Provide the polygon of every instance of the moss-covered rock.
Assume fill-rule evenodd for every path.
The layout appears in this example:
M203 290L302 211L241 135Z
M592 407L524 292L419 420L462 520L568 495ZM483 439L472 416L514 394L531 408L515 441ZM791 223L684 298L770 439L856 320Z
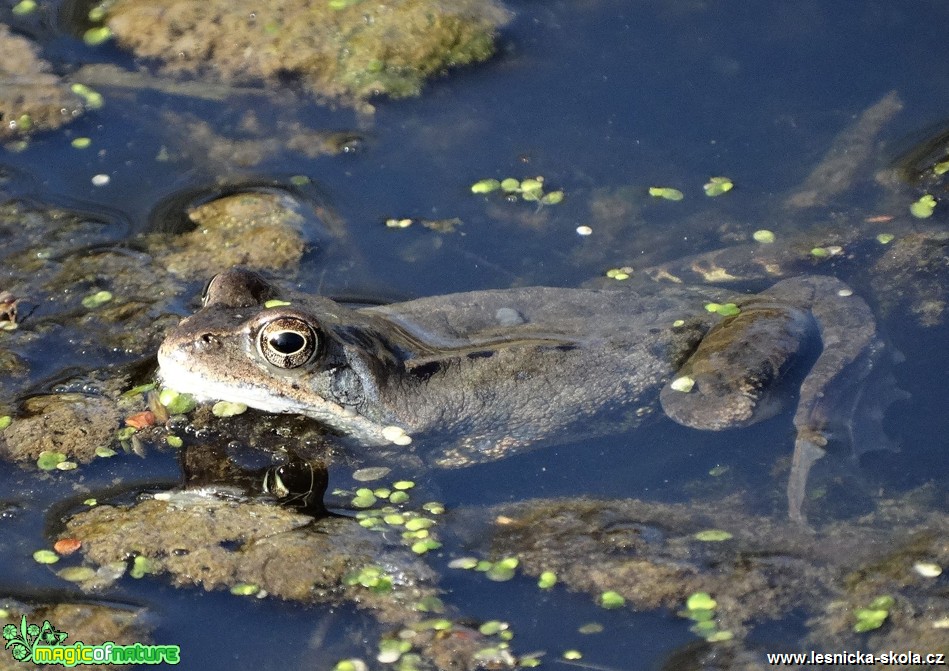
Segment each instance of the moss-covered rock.
M109 10L107 22L119 43L139 56L159 59L167 70L229 81L255 79L274 81L289 78L298 79L317 95L354 101L378 94L400 97L417 94L426 78L447 68L485 60L493 54L496 30L509 19L509 13L493 0L390 0L376 1L280 0L264 4L247 0L119 0Z
M36 461L43 452L62 454L68 460L86 463L95 458L97 448L106 447L113 442L115 432L119 425L119 413L114 403L106 398L76 394L55 394L33 397L23 402L19 413L12 422L0 435L0 453L13 461Z
M124 561L130 556L143 558L140 562L148 573L168 573L176 585L199 585L208 590L250 585L282 599L307 602L353 602L372 609L382 621L405 623L421 618L413 604L435 594L432 571L405 550L387 550L383 538L346 519L328 518L314 522L310 516L263 503L224 500L202 492L185 490L164 500L146 500L129 507L102 505L76 514L67 524L61 537L79 539L87 559L100 567ZM374 565L389 577L386 590L371 588L345 577Z
M51 71L49 64L39 57L37 47L24 37L13 35L7 26L0 24L0 139L23 134L36 130L51 130L67 124L83 112L82 99L71 91L69 85Z
M281 269L291 267L299 261L306 249L302 231L303 216L299 212L300 205L287 194L261 191L240 193L222 197L189 210L188 216L197 226L196 230L171 238L156 236L151 242L152 250L171 273L184 278L209 277L223 269L239 265L257 269Z

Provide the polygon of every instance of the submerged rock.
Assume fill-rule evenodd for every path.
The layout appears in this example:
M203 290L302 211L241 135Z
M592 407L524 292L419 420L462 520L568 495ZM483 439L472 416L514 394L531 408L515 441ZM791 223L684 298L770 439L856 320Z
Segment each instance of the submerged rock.
M152 251L172 274L185 278L210 276L222 269L239 265L257 269L281 269L291 267L299 261L306 249L302 229L304 218L300 211L300 204L285 193L258 191L241 193L222 197L194 208L187 215L198 227L193 231L171 238L159 236L152 240Z
M604 593L616 593L618 603L637 609L671 608L682 618L694 620L691 630L710 641L733 641L740 646L755 626L796 613L809 616L806 638L814 649L870 647L883 650L890 646L935 651L934 644L949 617L949 600L935 579L916 568L918 564L943 568L949 561L946 518L930 506L940 495L924 489L914 497L924 499L920 508L913 497L882 503L878 512L855 520L835 522L816 532L786 522L747 514L737 500L685 505L629 500L564 499L527 501L488 509L481 519L489 524L488 531L476 524L468 530L472 538L489 539L481 548L488 556L517 558L520 570L533 577L552 571L560 583L605 602ZM871 646L856 627L855 613L882 596L892 601L886 627L875 633ZM710 611L693 619L691 610ZM710 605L693 608L693 600Z
M485 60L493 54L496 30L510 19L508 11L492 0L385 0L381 2L286 0L262 4L248 0L229 1L165 0L119 0L109 9L107 23L119 43L141 57L160 59L165 70L226 81L297 79L318 96L358 101L380 93L396 97L417 95L425 78L451 67Z
M91 462L95 457L97 448L109 446L121 419L114 403L106 398L76 394L54 394L45 396L37 396L24 401L17 417L0 435L0 454L14 461L35 461L44 452L59 453L63 458L83 463Z
M49 64L39 57L37 47L24 37L13 35L7 26L0 24L0 140L38 130L52 130L67 124L83 112L82 99L71 91L69 85L51 71Z
M118 645L150 644L153 640L151 634L152 629L147 611L141 608L89 603L63 603L28 605L13 601L8 604L2 599L3 607L9 615L8 622L19 623L22 616L26 616L28 623L40 626L47 620L54 630L67 633L66 637L58 645L71 646L78 642L93 645L108 641ZM62 665L29 666L38 669L61 669ZM108 665L108 669L127 669L130 665ZM12 667L1 668L28 668L25 664L16 664ZM11 659L4 654L4 661Z
M223 499L201 489L170 494L169 500L146 500L129 507L102 505L76 514L67 524L61 537L79 539L88 560L101 567L136 556L149 573L168 573L175 585L199 585L209 590L247 585L284 599L307 602L352 602L372 609L382 621L402 623L420 619L413 604L435 594L432 571L405 550L387 548L382 535L367 530L350 520L332 517L315 521L309 516L264 503ZM378 584L369 587L345 577L369 567L378 567L379 575L386 576L383 589Z

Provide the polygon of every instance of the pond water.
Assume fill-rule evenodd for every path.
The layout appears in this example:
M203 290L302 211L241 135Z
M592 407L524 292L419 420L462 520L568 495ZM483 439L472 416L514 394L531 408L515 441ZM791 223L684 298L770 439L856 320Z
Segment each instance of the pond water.
M847 228L875 215L893 216L893 229L912 230L909 204L921 195L905 185L885 190L872 177L949 118L947 8L943 2L730 3L588 0L541 2L509 1L514 20L502 29L497 57L429 82L419 98L373 101L376 113L368 119L343 106L318 104L288 83L281 88L228 90L223 98L143 87L97 85L107 104L62 129L0 151L4 198L74 211L101 224L90 238L78 235L55 249L66 255L115 247L140 254L143 234L181 232L184 208L246 187L284 188L325 216L303 223L308 248L298 265L271 274L291 285L341 298L379 302L477 289L535 285L576 286L619 266L645 267L745 241L758 228L792 237ZM448 510L439 548L422 559L437 575L442 600L470 623L501 619L509 624L517 654L544 651L544 668L644 669L765 667L763 653L891 646L893 638L855 638L847 625L840 637L806 622L824 607L806 602L756 618L716 662L700 661L709 648L673 607L602 609L586 584L539 590L533 574L493 583L477 572L447 568L453 558L491 553L478 508L552 497L628 498L694 509L721 523L737 495L742 513L784 524L784 488L794 442L791 410L747 429L714 433L693 431L662 419L624 435L551 446L464 470L394 470ZM372 668L395 668L375 662L379 637L395 628L348 601L329 605L234 597L226 590L171 586L165 576L126 577L90 596L30 559L61 532L63 521L93 495L101 501L175 487L184 477L177 452L146 441L143 458L129 454L50 474L8 462L0 471L0 594L28 602L88 600L147 610L151 640L182 646L183 669L332 669L342 658L364 658ZM944 318L924 327L897 306L879 324L899 361L892 368L896 386L906 392L882 416L882 426L900 451L867 451L857 462L842 449L818 468L814 487L827 495L810 503L820 523L847 523L906 496L934 516L945 510L949 425L942 393L949 364ZM73 339L60 343L47 334L17 350L31 366L26 376L2 378L5 415L30 395L55 391L84 392L116 370L136 385L153 379L155 353ZM892 90L903 103L874 136L848 187L823 206L794 210L784 205L843 132ZM3 21L40 43L43 56L63 71L105 62L132 69L135 60L114 45L85 46L71 20L76 7L49 0L38 15L17 16L0 9ZM907 648L922 648L939 637L906 637L948 621L945 574L896 599L928 624L889 630ZM470 193L479 179L541 176L548 190L563 189L563 203L541 206ZM283 141L290 123L358 136L350 152L310 157ZM873 252L830 267L877 308L885 302L874 290L875 232L852 247ZM331 492L354 486L349 476L367 452L359 450L330 467L327 506L340 515L355 515L346 496ZM190 314L207 276L201 273L177 283L162 318ZM33 318L54 320L56 295L37 287ZM897 545L907 521L892 513L893 537L878 523L872 543ZM733 179L736 189L714 200L701 187L717 174ZM647 196L650 186L675 187L686 195L677 203ZM800 589L839 600L824 575ZM228 137L255 141L253 160L241 159ZM461 220L451 231L432 230L420 221ZM407 229L386 227L390 218L414 220ZM577 628L594 621L603 633L583 635ZM93 140L89 150L70 147L77 136ZM580 662L560 658L570 648L584 653ZM939 562L927 549L912 561ZM934 283L945 289L949 263ZM938 207L929 227L946 223ZM109 175L108 185L93 186L97 174ZM716 496L732 502L716 510Z

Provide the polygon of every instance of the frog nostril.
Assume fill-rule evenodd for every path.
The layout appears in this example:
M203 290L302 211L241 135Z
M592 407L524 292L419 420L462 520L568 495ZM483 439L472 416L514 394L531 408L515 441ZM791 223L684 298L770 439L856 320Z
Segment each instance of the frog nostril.
M213 334L209 333L205 333L200 336L199 341L199 346L209 348L215 348L220 347L220 339Z

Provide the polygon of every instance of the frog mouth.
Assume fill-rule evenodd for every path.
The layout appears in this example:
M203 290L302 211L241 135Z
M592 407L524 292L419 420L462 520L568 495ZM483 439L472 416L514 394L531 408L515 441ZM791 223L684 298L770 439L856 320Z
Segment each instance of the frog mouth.
M162 346L158 352L159 376L162 386L192 395L198 402L225 401L242 404L255 409L274 414L297 414L310 417L367 445L408 445L412 440L402 427L377 423L349 408L315 395L309 400L305 401L275 394L272 390L253 385L238 379L229 382L210 379L206 376L196 373L176 356L174 351L167 351Z

